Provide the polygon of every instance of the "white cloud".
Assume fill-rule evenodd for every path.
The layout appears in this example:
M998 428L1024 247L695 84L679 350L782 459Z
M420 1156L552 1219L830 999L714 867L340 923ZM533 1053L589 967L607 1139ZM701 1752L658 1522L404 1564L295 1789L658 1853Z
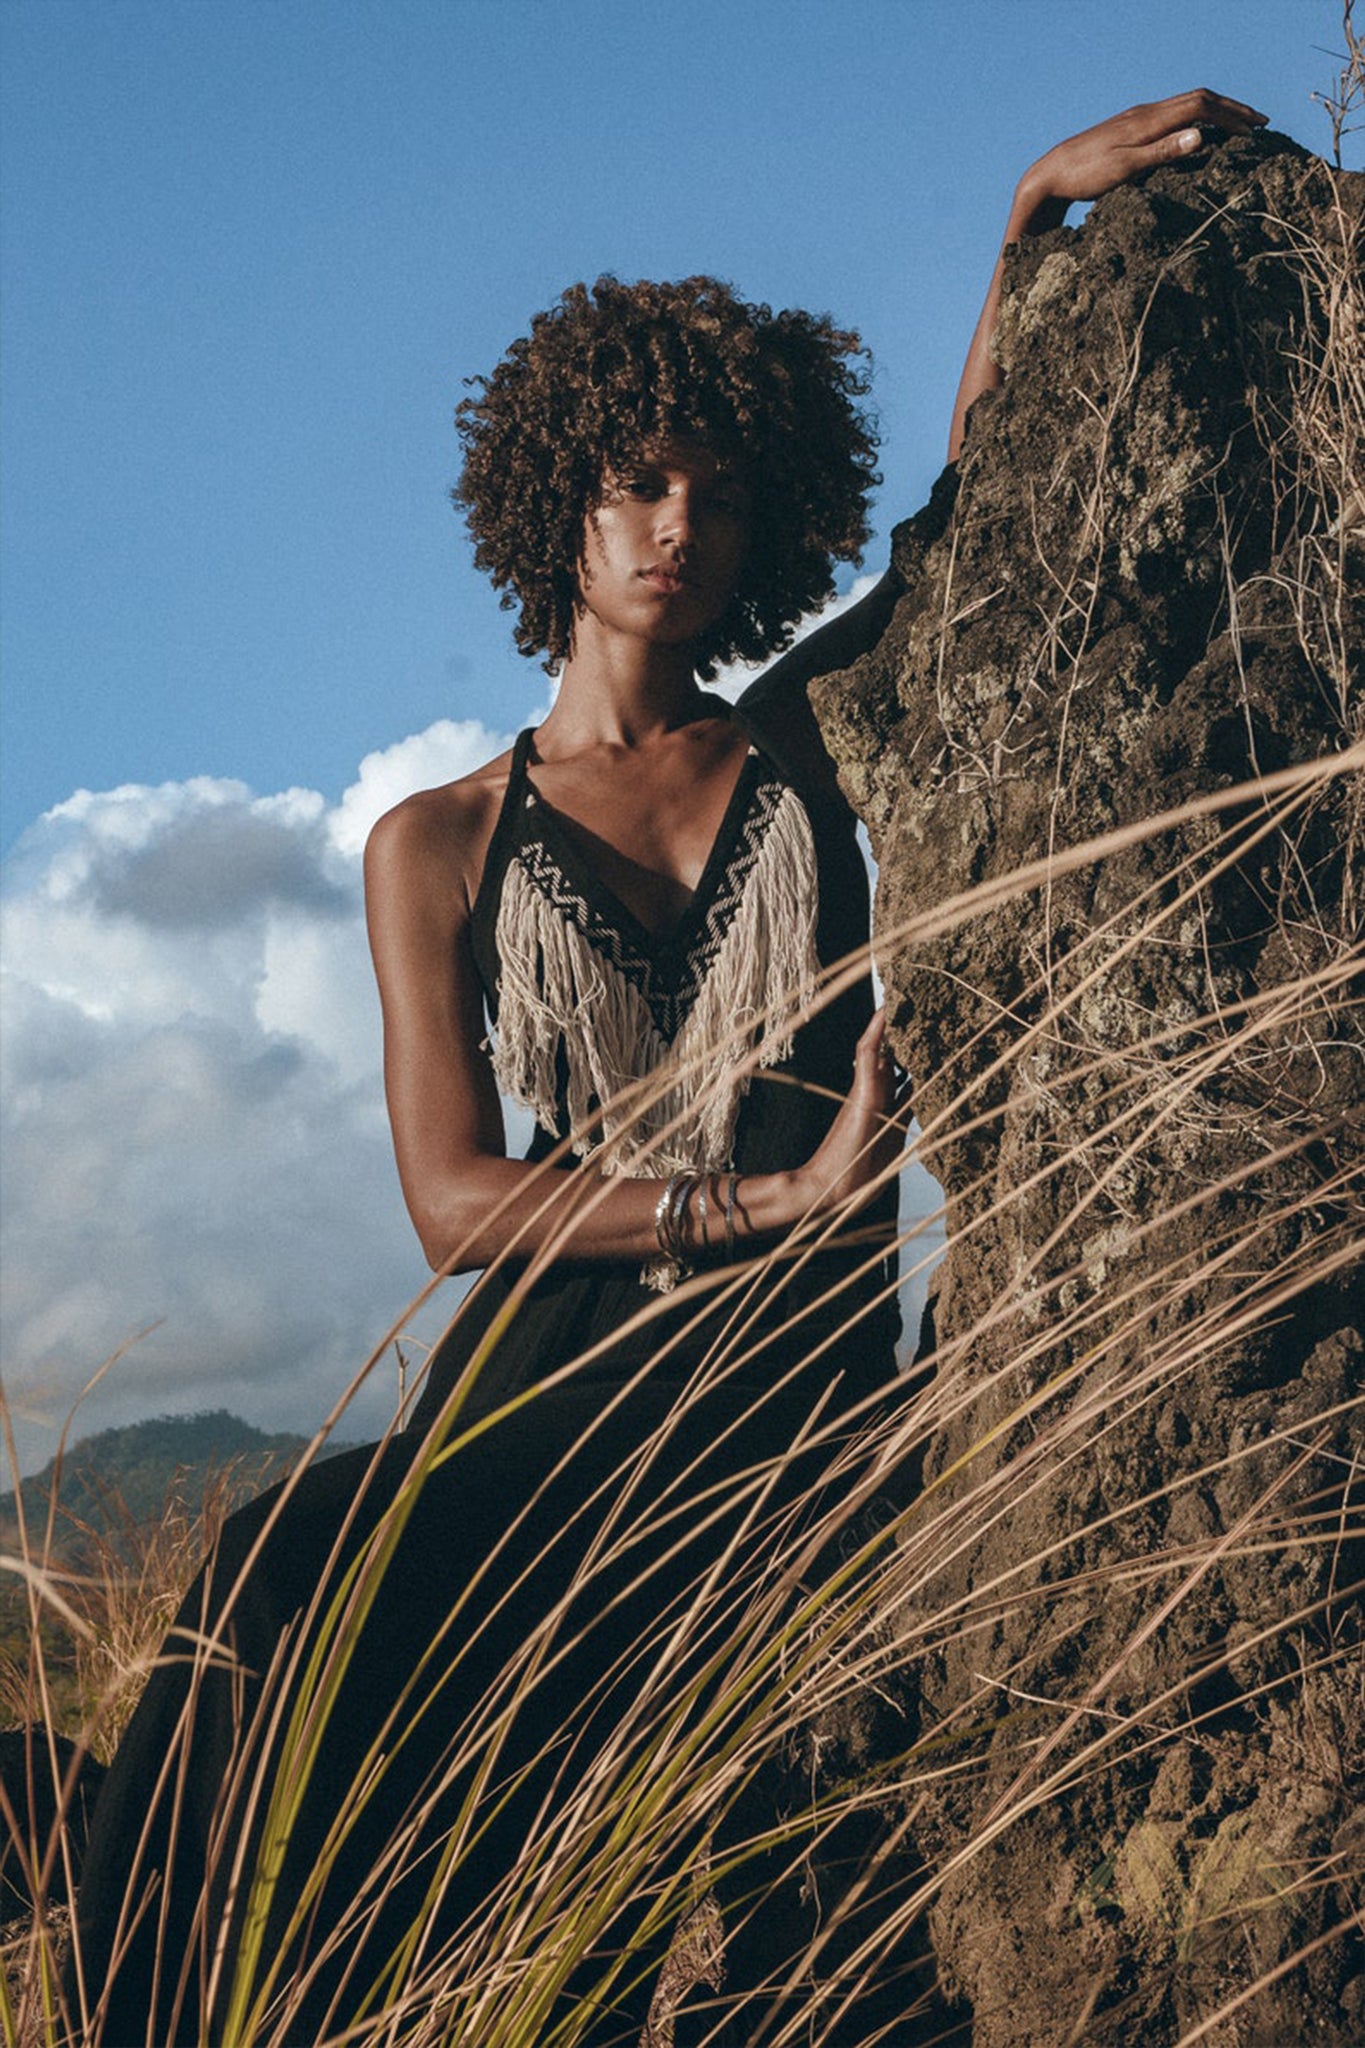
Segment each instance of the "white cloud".
M398 1191L383 1108L378 1013L363 926L359 855L372 820L410 791L466 772L508 744L479 725L446 721L368 758L336 808L306 789L256 797L241 783L210 778L75 794L33 825L7 863L3 904L3 1152L4 1381L26 1466L44 1461L79 1390L115 1347L152 1324L81 1410L79 1433L147 1413L228 1405L263 1425L311 1429L427 1276ZM382 1427L393 1404L390 1373L355 1417L353 1433Z
M494 757L510 743L509 737L495 735L477 721L454 721L443 718L424 731L363 757L356 782L348 788L327 823L332 843L342 854L360 855L370 828L384 812L416 789L433 787L461 777Z

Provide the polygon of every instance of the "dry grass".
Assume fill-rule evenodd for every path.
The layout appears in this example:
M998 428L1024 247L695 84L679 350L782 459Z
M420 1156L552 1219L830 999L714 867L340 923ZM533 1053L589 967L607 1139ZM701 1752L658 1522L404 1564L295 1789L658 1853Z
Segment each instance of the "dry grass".
M640 1654L638 1692L607 1746L557 1808L545 1812L520 1864L492 1882L479 1924L412 1941L357 2041L572 2044L585 2020L552 2016L565 1974L628 1905L659 1925L697 1925L698 1883L722 1818L777 1755L805 1743L827 1718L933 1652L981 1639L999 1617L1025 1603L1083 1604L1144 1591L1148 1605L1121 1661L1140 1662L1146 1640L1230 1558L1342 1546L1341 1504L1315 1518L1291 1499L1297 1467L1291 1456L1237 1526L1152 1556L1135 1543L1125 1562L1067 1576L1071 1531L954 1603L932 1597L963 1550L1094 1451L1098 1442L1361 1251L1343 1182L1312 1193L1339 1217L1312 1245L1241 1282L1248 1244L1208 1244L1197 1275L1188 1264L1144 1269L1124 1292L1067 1294L1080 1269L1037 1271L1033 1336L994 1380L971 1380L953 1362L991 1332L971 1331L920 1394L850 1451L817 1419L842 1482L840 1504L793 1548L790 1512L764 1516L774 1466L736 1475L751 1521L680 1605L660 1613ZM985 1827L933 1872L883 1861L857 1880L886 1892L872 1927L865 1913L833 1983L762 2038L778 2042L847 2037L862 1985L909 1939L952 1870L1067 1789L1188 1727L1195 1676L1132 1709L1112 1709L1117 1670L1094 1672L1079 1697L1038 1700L1006 1672L984 1672L978 1696L884 1764L875 1783L817 1784L800 1823L786 1823L791 1858L808 1858L844 1815L873 1803L912 1815L923 1792L979 1769L978 1728L1017 1727L1018 1762ZM1287 1018L1343 999L1340 960L1197 1032L1185 1060L1151 1059L1147 1091L1135 1109L1131 1070L1114 1079L1114 1125L1095 1154L1097 1177L1115 1180L1138 1130L1185 1112L1217 1058L1240 1057ZM294 1769L263 1785L245 1729L236 1788L243 1805L272 1801L267 1837L287 1835L321 1717L337 1709L348 1644L383 1587L384 1571L414 1494L403 1494L324 1618L327 1654L288 1675ZM491 1784L521 1703L552 1678L575 1620L560 1609L488 1689L479 1723L454 1732L442 1769L447 1780ZM966 1423L974 1449L905 1512L867 1534L859 1513L938 1432ZM229 2042L289 2042L288 2020L268 2016L273 1959L244 1941ZM27 1938L22 1992L6 2020L10 2039L50 2035L54 1934L42 1919ZM598 1529L583 1569L591 1583L642 1534L632 1523L633 1465L591 1503ZM1361 771L1360 753L1263 783L1260 829L1277 830L1327 777ZM1200 1311L1134 1362L1129 1338L1155 1295L1171 1303L1187 1288ZM106 1608L124 1634L110 1660L120 1682L143 1653L128 1620L147 1578L120 1573ZM145 1562L168 1593L200 1540L182 1511ZM748 1344L744 1291L820 1233L728 1277L737 1313L722 1372ZM1168 1912L1190 1940L1214 1909L1208 1881L1184 1881ZM674 1678L710 1643L708 1708L681 1712ZM358 1921L394 1880L416 1840L409 1817L396 1816L392 1860L355 1908ZM413 1485L460 1444L458 1401L414 1463ZM828 1901L815 1956L854 1924L859 1889ZM91 1609L91 1588L63 1586L34 1566L35 1616L46 1599ZM1056 1043L1083 972L1042 1016L1035 1035ZM1206 815L1229 814L1229 845L1239 843L1246 791L1206 800ZM835 1575L793 1594L824 1546L843 1535ZM477 1853L478 1797L447 1849L451 1860ZM991 1466L992 1442L1025 1424L1032 1439L1006 1466ZM1060 1381L1048 1366L1061 1335L1085 1361ZM1103 1522L1139 1527L1148 1499L1116 1502ZM971 898L920 919L921 933L980 910ZM1206 1482L1252 1450L1227 1452L1178 1486ZM1230 1284L1212 1307L1200 1290L1221 1260ZM631 1969L625 1954L603 1964L602 1996ZM1158 1241L1165 1218L1135 1218L1133 1242ZM380 1745L358 1800L383 1796ZM1094 976L1113 965L1104 933L1094 935ZM1309 1610L1276 1618L1286 1637L1315 1619ZM1094 861L1092 845L1055 857L1050 868ZM394 1703L395 1730L417 1705L417 1690ZM460 1645L433 1646L432 1675ZM742 1858L772 1845L755 1840L726 1851ZM1079 1219L1075 1207L1058 1219L1058 1242ZM707 1512L680 1488L678 1513ZM699 1965L713 1961L709 1935L693 1949ZM284 1690L266 1694L269 1711L284 1711ZM1253 1911L1241 1889L1225 1910ZM1166 902L1151 909L1153 931L1170 913ZM269 1903L257 1870L256 1917ZM1075 1166L1065 1149L1047 1173ZM998 1311L1015 1328L1017 1298ZM991 1226L988 1204L971 1228ZM1089 1055L1102 1081L1106 1055ZM99 2040L93 2018L79 2038Z

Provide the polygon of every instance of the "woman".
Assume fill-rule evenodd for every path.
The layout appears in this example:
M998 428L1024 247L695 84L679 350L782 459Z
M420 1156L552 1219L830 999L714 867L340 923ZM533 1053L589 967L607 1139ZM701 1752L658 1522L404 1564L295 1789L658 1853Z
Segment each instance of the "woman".
M876 635L897 595L892 581L768 674L735 715L701 687L719 660L773 653L863 542L874 457L855 338L824 321L747 306L711 279L570 291L459 410L467 461L459 490L481 563L520 606L517 643L561 669L552 713L487 769L406 801L377 825L367 853L367 904L384 1013L386 1087L405 1199L434 1268L493 1268L435 1359L407 1439L318 1466L233 1519L179 1626L228 1643L235 1657L157 1670L101 1797L80 1903L84 2006L106 2041L326 2037L414 1984L412 2014L462 2040L637 2039L668 1930L655 1861L706 1835L705 1813L652 1837L674 1762L705 1723L721 1747L750 1695L726 1693L721 1652L772 1607L773 1567L814 1565L802 1536L831 1505L828 1471L849 1417L886 1397L894 1338L883 1267L894 1082L864 979L815 1004L820 979L867 934L861 863L803 696L808 677L843 665ZM1067 205L1199 145L1201 122L1240 132L1263 117L1203 91L1128 112L1053 149L1020 182L1006 239L1055 225ZM784 2007L774 1988L803 1939L799 1887L778 1860L731 1855L744 1831L720 1775L712 1842L727 1913L727 1984L735 2041L755 2040ZM317 1712L308 1659L327 1632L330 1594L367 1612L336 1706ZM998 268L964 370L949 452L956 457L971 401L1000 377L989 357ZM538 1131L528 1161L505 1157L498 1089L532 1108ZM711 1970L676 2038L721 2038ZM434 2000L443 1943L454 1961L446 2004ZM777 1247L755 1291L741 1262Z

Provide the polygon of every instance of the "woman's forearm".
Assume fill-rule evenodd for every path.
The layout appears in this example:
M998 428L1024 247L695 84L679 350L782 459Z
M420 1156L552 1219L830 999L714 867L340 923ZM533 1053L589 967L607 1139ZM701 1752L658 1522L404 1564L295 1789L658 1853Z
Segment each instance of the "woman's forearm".
M1004 266L1004 251L1009 245L1063 224L1068 201L1039 188L1036 165L1018 186L987 293L968 351L952 414L948 454L949 462L958 461L969 409L982 392L1002 387L1005 375L990 353L998 313Z
M656 1218L667 1179L603 1175L591 1165L549 1167L481 1152L451 1162L449 1168L405 1176L405 1194L426 1255L434 1270L464 1271L488 1265L501 1253L645 1262L662 1251ZM886 1043L884 1012L877 1011L857 1042L851 1085L823 1139L810 1158L786 1171L737 1175L730 1218L735 1249L774 1237L811 1217L851 1213L894 1172L904 1137L897 1108L894 1066ZM682 1249L689 1259L726 1251L731 1175L724 1170L702 1176L681 1218Z
M661 1252L656 1217L667 1179L601 1175L591 1166L541 1166L519 1160L483 1157L452 1174L447 1182L408 1198L413 1219L432 1269L459 1272L483 1268L502 1253L525 1259L540 1251L567 1258L644 1263ZM807 1202L798 1173L739 1175L731 1221L737 1246L778 1234L799 1220ZM682 1220L683 1243L692 1258L725 1251L728 1172L705 1176L705 1204L694 1192Z

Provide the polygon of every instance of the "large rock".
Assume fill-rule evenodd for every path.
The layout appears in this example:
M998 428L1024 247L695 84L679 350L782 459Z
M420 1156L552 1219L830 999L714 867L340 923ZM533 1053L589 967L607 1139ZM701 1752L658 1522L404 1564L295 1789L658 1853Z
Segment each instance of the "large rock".
M1106 197L1079 230L1058 229L1012 254L996 345L1008 382L975 406L960 474L894 540L905 593L879 646L812 699L881 864L877 922L894 1046L914 1081L927 1161L948 1194L950 1242L936 1307L935 1428L902 1548L912 1586L894 1616L922 1698L919 1748L903 1775L936 1889L930 1920L942 1978L977 2048L1176 2041L1215 2012L1218 2045L1365 2039L1365 1959L1347 1923L1361 1904L1365 1735L1358 1598L1363 1530L1347 1493L1361 1458L1362 987L1358 978L1365 885L1362 735L1365 335L1357 261L1363 186L1273 135L1237 141ZM967 890L997 889L936 926L927 914ZM1077 860L1070 850L1128 827L1128 841ZM1327 757L1333 772L1285 785L1280 773ZM1218 794L1260 776L1268 787L1219 809Z

